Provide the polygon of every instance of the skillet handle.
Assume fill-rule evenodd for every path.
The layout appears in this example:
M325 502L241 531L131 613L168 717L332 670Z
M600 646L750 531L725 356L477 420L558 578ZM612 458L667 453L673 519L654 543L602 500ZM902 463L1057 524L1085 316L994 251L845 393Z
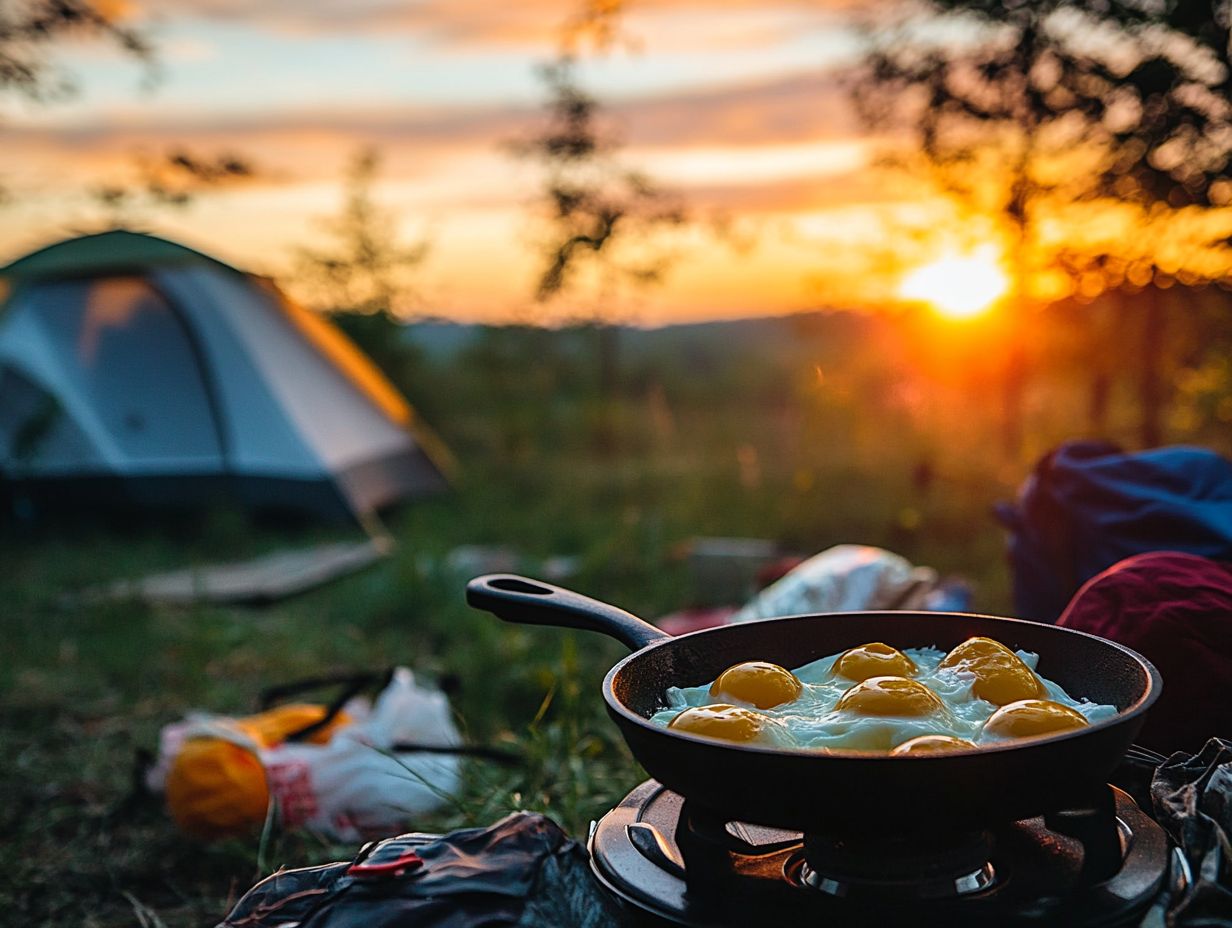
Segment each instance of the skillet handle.
M555 626L600 632L616 639L635 651L672 637L649 623L620 608L547 583L515 575L493 574L474 578L467 584L466 597L468 604L475 608L491 612L508 623Z

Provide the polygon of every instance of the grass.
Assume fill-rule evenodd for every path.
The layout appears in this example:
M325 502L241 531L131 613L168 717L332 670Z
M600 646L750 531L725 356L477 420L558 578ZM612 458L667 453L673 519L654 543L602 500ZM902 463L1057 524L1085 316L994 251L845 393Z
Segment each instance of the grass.
M33 926L205 925L215 923L246 888L271 870L349 857L356 850L301 833L246 837L203 846L178 834L157 802L130 802L135 753L156 746L160 727L194 708L237 713L252 711L262 687L302 677L407 664L426 678L449 682L457 718L469 742L515 748L523 760L515 767L468 761L460 794L438 814L407 822L408 829L435 830L490 823L515 808L546 811L576 836L644 777L605 716L598 688L604 672L624 651L614 642L559 630L508 626L464 606L465 575L450 568L447 554L460 544L507 545L533 565L552 554L575 555L580 566L568 585L651 617L700 599L679 546L696 534L768 537L806 555L843 541L875 544L975 582L977 610L1009 610L1009 581L1002 560L1003 539L988 512L1025 474L1028 458L1008 463L990 451L996 418L980 401L964 406L905 402L892 381L860 364L841 368L820 386L803 346L791 357L714 364L702 385L668 364L644 366L616 403L596 398L582 358L580 369L519 378L543 346L535 342L519 356L517 342L470 368L464 358L409 388L463 463L455 493L409 506L388 521L399 548L381 564L317 591L261 610L215 607L156 609L133 603L74 605L64 594L108 579L242 556L333 536L325 530L287 532L222 512L201 524L104 530L65 526L0 535L0 585L6 658L0 667L1 909L12 923ZM1032 453L1073 430L1058 412L1033 439Z
M593 682L570 636L510 628L461 605L461 581L438 564L448 545L417 545L420 532L445 530L457 505L445 500L419 507L394 526L403 543L395 559L296 601L263 611L211 608L156 611L133 604L71 608L28 592L91 579L111 546L158 549L180 540L157 534L82 542L71 557L44 558L41 545L5 551L6 586L29 593L6 621L11 658L4 669L0 729L0 781L5 784L6 876L2 902L18 924L130 925L139 921L138 911L156 913L165 925L198 925L217 921L237 894L270 869L350 856L354 847L333 847L303 835L279 835L264 849L256 837L203 847L177 835L157 804L126 805L136 751L156 746L159 727L195 707L240 713L254 710L259 689L269 684L325 672L409 664L429 677L450 675L461 681L453 703L471 742L517 745L527 762L514 771L478 761L468 764L461 803L413 827L443 829L492 821L516 807L549 809L575 826L598 809L601 799L636 781L627 759L589 698ZM594 667L616 656L614 647L584 650Z
M582 567L570 584L652 617L690 600L688 569L671 551L695 532L766 534L789 514L767 491L744 493L715 474L703 480L591 465L563 486L532 472L519 481L471 478L454 496L413 506L390 524L401 545L391 560L309 595L260 611L212 607L171 610L128 604L68 607L53 593L183 556L203 562L222 551L208 538L189 540L157 532L14 545L4 551L9 661L0 674L0 780L7 785L2 824L8 834L4 906L23 924L131 925L147 910L168 926L206 924L222 915L236 894L272 868L347 857L354 848L329 846L302 835L280 835L263 852L256 837L202 847L178 835L157 805L126 807L135 752L156 745L159 727L197 706L236 714L253 710L261 687L299 677L405 663L431 678L456 678L453 704L468 741L515 747L525 760L516 770L476 761L467 764L460 805L409 826L430 830L489 823L517 807L547 811L576 836L643 777L604 715L598 688L604 671L624 653L616 643L552 629L511 627L464 607L464 577L450 572L444 557L455 544L477 542L511 544L534 558L558 552L579 553ZM835 505L811 539L803 517L783 536L803 550L858 536L836 520L859 515ZM883 542L894 536L896 502L887 496L875 507ZM966 538L959 523L945 525L943 535Z

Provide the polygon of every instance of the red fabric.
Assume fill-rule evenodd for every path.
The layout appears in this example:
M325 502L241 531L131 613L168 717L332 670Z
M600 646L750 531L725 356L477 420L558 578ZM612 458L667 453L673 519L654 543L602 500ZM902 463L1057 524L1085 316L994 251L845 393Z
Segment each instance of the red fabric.
M769 563L760 568L757 572L755 580L759 591L766 588L805 562L805 558L797 556L785 556Z
M1138 743L1165 754L1180 750L1196 753L1210 736L1232 738L1232 565L1185 553L1155 552L1129 557L1088 581L1075 595L1057 624L1092 633L1121 643L1145 655L1158 669L1164 681L1161 697L1149 713Z
M680 610L660 618L655 622L662 630L672 635L680 635L699 630L723 625L738 611L737 607L713 607L709 608L692 608Z

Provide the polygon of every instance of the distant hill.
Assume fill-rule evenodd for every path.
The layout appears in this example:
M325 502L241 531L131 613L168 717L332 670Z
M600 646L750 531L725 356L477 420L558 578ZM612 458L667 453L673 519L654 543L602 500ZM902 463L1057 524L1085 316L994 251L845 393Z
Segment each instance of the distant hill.
M871 314L840 310L824 310L792 315L678 324L651 328L620 326L621 355L630 360L673 355L723 360L751 351L788 351L804 337L832 346L849 345L885 325L882 318ZM404 337L434 359L451 361L492 327L478 324L455 323L438 318L407 324ZM562 336L576 336L575 329L561 329Z
M429 319L406 324L402 334L407 341L421 349L431 358L449 360L457 355L476 339L485 327L479 325L456 323L444 320Z

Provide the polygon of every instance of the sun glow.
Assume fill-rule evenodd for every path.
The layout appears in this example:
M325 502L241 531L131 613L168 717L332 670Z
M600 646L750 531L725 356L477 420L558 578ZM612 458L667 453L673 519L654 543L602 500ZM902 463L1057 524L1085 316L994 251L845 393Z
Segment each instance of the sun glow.
M967 319L981 314L990 308L1009 291L1009 279L1001 266L996 248L985 246L970 254L947 256L917 268L904 277L899 288L899 295L902 299L928 303L941 315L955 319Z

